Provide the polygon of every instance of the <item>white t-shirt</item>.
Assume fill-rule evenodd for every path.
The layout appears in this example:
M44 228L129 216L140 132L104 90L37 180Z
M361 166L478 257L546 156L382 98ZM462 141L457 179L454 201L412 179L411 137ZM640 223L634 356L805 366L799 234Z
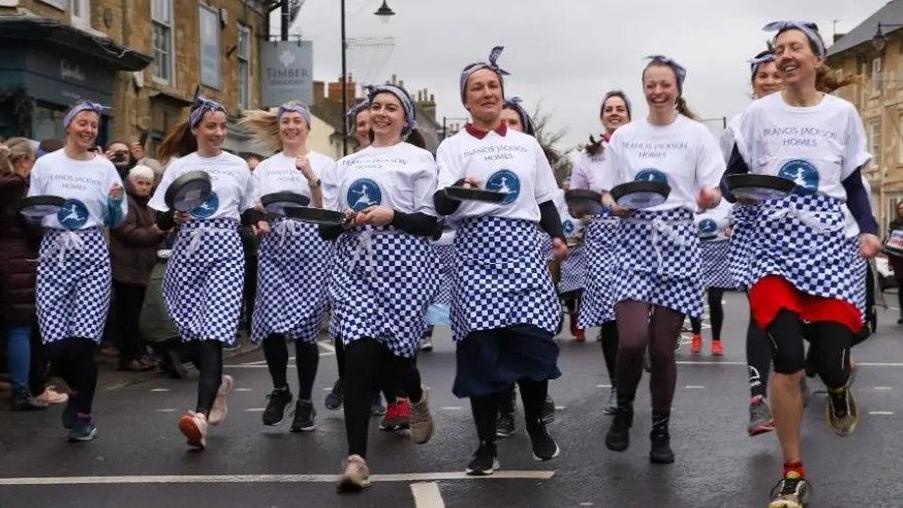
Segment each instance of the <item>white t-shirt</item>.
M255 193L252 200L255 204L259 203L262 196L277 192L292 192L311 198L310 185L301 171L297 169L294 158L280 152L259 163L252 175ZM336 164L334 160L320 153L312 151L306 154L314 173L320 178L323 192L327 189L325 183L331 178ZM324 198L324 204L328 200Z
M720 240L728 239L724 231L730 224L730 216L733 205L725 200L722 200L716 207L695 215L694 219L701 236L708 238L714 233L716 238Z
M735 144L735 134L740 124L742 118L742 114L738 114L730 120L719 138L719 145L724 156L725 164L729 163L730 158Z
M703 124L678 114L671 124L664 126L651 125L646 119L634 121L618 129L611 138L600 177L592 190L599 192L607 191L619 184L634 181L659 181L667 183L672 188L666 202L647 210L660 211L682 207L695 212L697 208L697 197L701 189L718 187L725 168L724 160L715 138Z
M165 194L171 183L180 176L191 171L204 171L210 176L212 184L212 193L206 202L190 212L197 219L212 219L223 218L239 220L241 213L255 205L253 197L255 194L252 174L244 160L227 152L223 152L213 157L202 157L194 152L170 163L165 172L159 185L148 204L151 208L161 211L170 211L165 202Z
M329 189L324 189L327 195L328 208L340 211L350 210L359 211L371 206L384 206L405 213L421 213L436 216L432 198L436 188L437 174L436 163L431 153L408 143L403 142L387 147L376 147L371 145L360 151L340 159L336 165L334 175L329 180Z
M51 195L63 198L68 201L58 213L46 216L42 221L43 226L51 228L77 230L103 226L109 213L108 208L110 190L116 185L124 186L113 164L105 158L95 156L89 160L70 159L62 148L40 158L36 161L30 176L29 196ZM123 219L127 213L127 200L124 187L120 208Z
M588 154L585 149L580 151L576 156L570 180L570 189L574 190L579 189L590 190L592 187L592 182L597 178L601 171L601 166L607 154L608 141L601 140L601 151L593 155Z
M463 201L452 216L457 219L486 216L492 216L540 222L539 204L552 200L559 189L553 173L543 150L533 137L510 129L503 136L492 130L481 139L470 134L465 129L441 142L437 152L437 161L439 168L439 188L443 189L466 177L471 177L481 181L484 188L508 193L508 197L500 204L471 201Z

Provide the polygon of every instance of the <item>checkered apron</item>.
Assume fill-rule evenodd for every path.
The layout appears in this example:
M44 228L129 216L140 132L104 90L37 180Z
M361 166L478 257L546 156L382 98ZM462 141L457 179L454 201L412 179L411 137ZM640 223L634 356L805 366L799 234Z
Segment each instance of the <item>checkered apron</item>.
M753 251L751 244L754 224L759 210L758 205L747 205L738 203L734 205L731 213L733 222L732 234L729 240L728 259L728 269L738 288L751 286L749 279L750 267L752 260L751 256Z
M845 217L843 211L845 203L835 198L816 193L811 195L792 194L785 198L763 203L755 224L752 242L753 249L750 279L753 284L767 275L776 275L784 278L802 292L811 295L843 300L857 306L864 317L865 299L865 261L859 254L857 239L844 237Z
M701 262L697 227L693 221L693 213L683 208L661 211L635 210L630 217L621 220L618 235L619 242L615 250L615 263L613 285L613 300L615 304L625 300L635 300L669 308L693 317L702 316L704 289L699 274Z
M239 223L231 219L216 219L194 220L180 227L166 270L163 283L164 299L169 313L179 330L183 341L214 340L227 344L235 343L242 302L245 263L239 232Z
M441 270L440 273L440 282L438 290L432 302L434 304L450 306L451 302L454 265L454 258L455 248L453 244L434 244L433 246L440 261Z
M561 320L560 305L546 263L541 254L540 239L535 222L491 216L465 219L460 225L454 244L456 253L451 312L453 338L457 343L473 331L496 329L519 325L532 325L553 334L557 333Z
M318 226L283 218L274 222L270 233L264 237L259 247L257 289L255 305L252 317L251 336L253 341L260 342L272 334L282 334L291 339L312 343L317 340L322 319L328 305L328 292L327 288L333 255L332 245L320 238Z
M111 299L111 266L107 244L100 227L78 230L46 229L40 247L37 271L36 304L41 337L45 344L72 337L89 338L100 344L102 337Z
M587 266L578 325L582 328L597 326L615 319L611 290L614 264L614 255L620 219L606 211L599 215L593 217L586 230L583 247L586 252L587 260Z
M425 314L439 287L440 262L429 240L389 227L365 227L342 234L336 242L334 262L328 287L332 306L332 334L341 338L346 346L360 338L374 338L385 344L395 356L413 358L419 347L420 339L426 328Z
M561 263L561 279L558 285L558 292L561 294L576 291L584 290L588 261L585 245L581 244L570 249L568 257Z
M730 242L726 239L710 240L700 242L701 260L701 276L704 288L721 288L732 289L738 287L729 268L729 260Z

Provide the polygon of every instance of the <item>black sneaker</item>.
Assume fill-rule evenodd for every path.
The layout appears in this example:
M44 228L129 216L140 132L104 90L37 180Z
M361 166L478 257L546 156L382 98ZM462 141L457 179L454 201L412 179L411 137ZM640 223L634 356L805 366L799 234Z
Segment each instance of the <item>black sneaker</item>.
M811 490L811 486L807 479L791 477L783 477L770 492L771 501L768 508L802 508L807 505Z
M315 423L316 412L311 401L306 401L298 400L296 403L293 421L291 427L291 431L294 432L310 431L316 429L316 421Z
M605 442L607 448L613 451L625 451L629 446L629 439L630 427L632 426L633 414L632 408L628 407L627 408L619 406L615 414L610 427L606 435Z
M275 389L267 396L268 402L262 416L263 424L267 426L276 426L282 424L285 418L287 412L287 408L293 399L293 395L287 387L283 389Z
M500 465L497 456L497 450L494 443L482 443L474 454L472 461L468 465L465 471L466 475L477 476L485 476L492 475L495 470L499 469Z
M516 431L516 427L514 415L510 413L500 413L497 420L496 429L496 436L500 438L506 438L512 436Z
M528 425L527 431L531 441L534 459L540 461L544 461L552 459L558 456L560 452L558 445L549 433L544 422L540 422L536 427L532 428Z
M669 464L674 462L675 458L674 454L670 446L670 437L668 429L654 429L650 434L651 443L650 462L658 464Z
M27 387L23 388L15 389L10 400L12 411L29 411L44 410L48 408L48 404L40 401L35 398Z
M325 407L330 410L336 410L342 407L343 401L343 379L339 377L335 382L331 392L325 397Z
M64 428L68 430L72 428L77 418L77 412L73 404L72 394L70 395L67 403L62 413L62 424Z
M555 420L555 412L556 408L553 400L550 395L547 394L545 401L543 403L540 415L541 420L545 424L552 424Z
M95 425L89 420L85 420L80 418L76 418L69 432L68 439L71 442L87 442L95 439L97 432Z

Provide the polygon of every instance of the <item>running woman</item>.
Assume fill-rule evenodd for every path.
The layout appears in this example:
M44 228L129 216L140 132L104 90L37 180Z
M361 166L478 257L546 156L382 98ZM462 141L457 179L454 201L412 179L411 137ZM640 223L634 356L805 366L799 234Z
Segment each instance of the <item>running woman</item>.
M260 246L256 301L252 318L251 338L262 346L274 387L262 416L263 425L273 426L281 424L293 398L287 379L288 350L286 340L294 340L299 389L291 428L293 432L314 430L316 414L311 398L319 361L317 339L328 302L327 285L332 259L332 247L320 237L317 226L282 217L274 217L271 223L264 220L257 223L258 230L267 232ZM255 132L256 138L279 152L259 163L253 174L255 193L253 200L261 213L265 213L260 197L279 192L291 192L308 198L310 207L323 207L323 179L328 179L334 171L335 160L309 149L307 144L311 126L311 114L306 104L292 101L281 105L276 112L250 111L242 122Z
M607 405L603 410L604 414L613 415L617 409L617 380L615 374L619 339L611 292L617 231L620 219L605 209L601 214L589 217L584 236L584 248L588 255L588 267L584 281L584 290L578 325L582 329L600 326L599 338L611 386ZM620 89L606 92L602 100L599 115L604 131L598 140L590 136L590 143L577 156L570 182L570 188L591 190L591 181L598 180L603 176L604 161L608 156L609 141L616 130L631 121L631 102Z
M701 262L700 272L707 297L711 327L711 355L722 356L724 351L721 339L721 332L724 319L722 300L725 289L735 289L737 285L729 269L728 263L730 219L731 204L723 201L719 206L696 215L694 219L700 236ZM702 353L703 341L701 333L702 317L690 317L692 331L691 354Z
M557 366L558 348L553 339L561 324L560 308L549 272L541 254L538 224L553 238L553 253L560 260L567 254L560 218L553 200L558 187L545 154L535 138L508 128L501 115L504 99L503 76L509 74L496 64L502 48L494 47L487 61L466 66L459 77L461 99L473 120L463 130L443 141L437 152L440 191L435 196L438 212L458 222L451 316L453 336L456 345L457 370L453 390L456 397L469 397L480 444L465 472L472 475L490 475L499 467L496 444L496 419L502 398L509 397L509 387L516 382L519 386L534 458L547 461L559 455L559 448L541 418L549 380L561 376ZM508 193L502 204L450 200L443 190L448 186L462 186Z
M166 306L180 333L182 341L188 343L191 357L199 371L196 409L181 417L177 425L191 447L205 449L208 425L220 425L227 416L227 399L234 383L231 376L223 374L222 348L235 343L241 308L244 273L244 259L239 232L240 220L246 224L256 224L259 216L253 208L254 182L246 161L222 150L227 128L227 113L222 103L199 96L191 106L188 120L178 124L162 143L160 151L162 160L179 157L170 163L148 205L157 212L157 222L161 229L167 230L178 224L178 232L166 270L163 287ZM189 212L172 211L166 203L165 194L175 179L194 170L209 174L213 190L206 201Z
M328 192L329 208L346 212L346 226L321 226L322 237L335 240L335 258L329 288L332 304L332 330L345 344L344 412L349 454L337 487L341 490L362 490L370 485L366 456L371 394L376 388L387 386L392 395L402 392L410 399L410 425L412 438L418 445L428 442L433 433L433 424L428 405L428 393L421 385L420 374L416 367L416 354L425 325L425 313L438 287L439 264L429 240L437 231L437 221L431 198L435 191L437 172L434 159L429 152L405 142L416 126L414 102L402 87L382 84L371 89L369 98L373 143L366 148L339 161L335 175L336 193Z
M673 59L656 54L643 70L642 81L649 112L647 119L635 121L617 130L611 139L603 165L601 186L594 190L608 191L618 184L634 181L655 181L667 183L671 189L668 199L659 206L630 212L616 205L607 191L603 198L621 218L617 235L616 264L612 291L620 343L617 355L617 411L606 437L607 448L622 452L629 447L629 432L633 419L633 403L642 372L643 357L648 347L651 364L650 385L652 408L652 421L650 462L671 463L675 459L670 444L669 422L676 381L675 349L685 315L696 317L702 314L702 285L699 277L700 261L699 241L693 221L694 210L714 208L722 198L718 185L724 170L724 162L716 141L705 126L690 112L683 97L686 70Z
M796 508L806 505L811 490L802 461L800 436L803 408L800 380L804 368L803 329L807 322L806 337L810 340L814 367L828 388L826 410L829 427L841 437L853 432L858 421L858 410L850 388L849 351L853 337L863 325L865 257L872 257L880 250L877 228L861 178L861 168L870 161L862 120L851 103L818 90L834 78L823 62L827 51L814 23L781 20L767 25L764 30L777 32L774 42L776 65L783 77L784 90L753 102L746 110L735 133L735 146L727 172L775 175L795 181L796 187L788 197L764 202L755 218L751 240L750 305L757 324L770 335L773 351L772 409L784 460L783 476L771 493L771 508Z
M59 212L45 217L42 221L45 232L40 246L37 272L36 301L40 334L51 361L72 391L62 417L70 442L92 441L96 436L97 430L92 418L92 405L97 382L96 348L100 344L110 304L112 277L109 253L103 230L104 226L114 228L123 222L128 212L121 179L112 163L92 152L106 106L91 102L82 102L70 109L63 118L66 139L64 147L38 159L31 173L28 196L53 195L66 200Z

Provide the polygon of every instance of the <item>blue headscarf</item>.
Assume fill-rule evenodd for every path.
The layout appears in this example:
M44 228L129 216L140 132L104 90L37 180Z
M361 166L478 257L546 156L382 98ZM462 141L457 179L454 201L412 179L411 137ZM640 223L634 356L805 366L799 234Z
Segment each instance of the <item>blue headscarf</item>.
M405 115L406 123L402 130L401 134L404 139L407 135L417 127L415 106L413 100L406 90L398 85L388 84L383 85L378 85L370 87L368 97L368 103L372 104L375 96L381 93L389 93L396 97L402 105Z
M500 83L503 88L503 76L511 74L498 66L497 61L504 48L503 46L496 46L491 51L487 61L474 63L467 66L463 69L460 78L460 87L462 103L466 103L466 88L467 82L471 75L476 72L483 69L487 69L492 71L498 75ZM503 94L504 97L504 89Z
M65 129L74 119L80 112L89 111L96 113L100 117L102 116L102 112L111 109L110 107L97 103L89 101L83 101L72 107L65 115L63 119L63 125Z
M308 128L310 128L312 123L312 119L310 110L308 106L302 103L292 102L288 102L281 105L278 109L276 117L277 122L279 122L284 114L288 112L295 112L300 114L307 123Z
M194 128L200 123L207 112L222 111L225 115L226 109L220 102L198 95L191 107L189 117L189 127Z
M526 111L522 105L522 98L515 96L505 100L503 107L511 109L517 113L524 128L524 133L535 137L535 125L527 111Z
M686 69L674 60L664 55L651 55L644 57L651 60L651 63L657 63L669 66L675 74L677 82L678 91L682 96L683 86L687 73Z
M757 73L759 69L762 64L775 61L776 57L774 52L771 50L769 50L749 60L751 72L751 79L754 80Z
M818 27L816 23L808 21L775 21L767 24L763 28L764 31L776 31L777 33L775 37L788 30L794 29L799 30L804 33L809 40L816 46L816 56L822 59L826 57L827 52L825 44L818 31Z

